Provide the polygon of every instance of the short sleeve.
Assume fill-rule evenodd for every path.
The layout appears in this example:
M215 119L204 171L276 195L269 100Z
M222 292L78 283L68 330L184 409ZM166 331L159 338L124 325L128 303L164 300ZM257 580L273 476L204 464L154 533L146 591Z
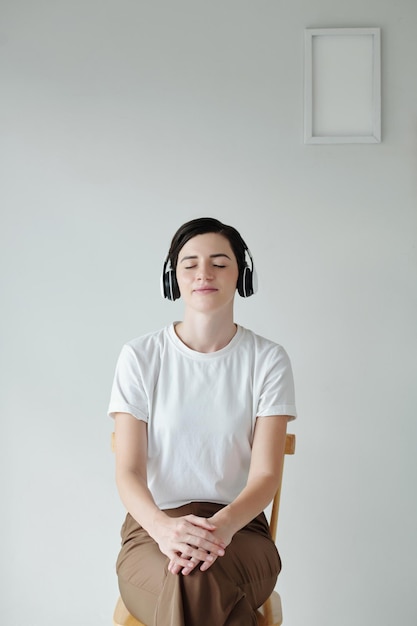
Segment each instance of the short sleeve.
M265 363L265 371L261 386L258 404L257 416L282 415L288 415L294 420L296 416L295 393L292 369L290 360L285 350L282 346L276 345L270 353L268 358Z
M149 413L148 407L149 403L138 360L136 355L131 346L125 345L122 350L118 359L115 372L108 411L108 415L114 418L115 414L119 412L123 412L128 413L141 420L147 422Z

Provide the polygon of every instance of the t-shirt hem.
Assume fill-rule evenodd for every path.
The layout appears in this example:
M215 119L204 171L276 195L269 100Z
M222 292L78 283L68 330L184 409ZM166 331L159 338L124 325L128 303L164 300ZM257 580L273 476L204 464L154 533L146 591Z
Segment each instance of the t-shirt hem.
M257 413L257 417L264 417L278 415L284 415L289 416L290 420L291 421L297 418L297 413L295 405L276 405Z
M217 498L191 498L179 499L175 501L158 503L155 499L157 505L160 509L164 511L172 509L176 509L181 507L185 505L196 503L202 503L217 504L222 506L226 506L231 503L232 500L224 500Z
M109 417L114 418L116 413L122 412L131 414L135 418L147 423L148 419L147 415L131 405L124 403L116 402L118 403L111 403L109 406L108 413Z

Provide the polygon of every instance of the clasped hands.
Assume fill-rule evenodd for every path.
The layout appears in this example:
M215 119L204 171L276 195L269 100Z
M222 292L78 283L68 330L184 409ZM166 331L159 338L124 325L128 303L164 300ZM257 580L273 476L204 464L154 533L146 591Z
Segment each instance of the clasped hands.
M214 517L208 519L190 514L176 518L165 517L163 521L158 523L158 527L154 537L157 542L162 553L170 559L168 570L173 574L179 574L188 575L194 568L200 564L200 570L205 571L220 557L225 554L225 549L232 539L232 534L225 525L220 528L214 521Z

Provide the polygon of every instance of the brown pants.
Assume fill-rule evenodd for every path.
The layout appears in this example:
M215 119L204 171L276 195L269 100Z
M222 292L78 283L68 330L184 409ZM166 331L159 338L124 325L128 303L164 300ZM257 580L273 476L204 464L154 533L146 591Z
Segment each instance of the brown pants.
M274 588L281 566L279 554L270 536L269 529L265 516L261 514L236 534L223 557L219 557L207 571L201 572L198 567L187 576L170 574L167 570L169 559L161 553L157 544L128 513L122 529L122 546L117 562L117 571L121 596L130 613L148 626L257 626L256 610L269 596ZM192 503L178 508L165 511L169 516L176 517L191 514L209 518L223 506L209 503Z

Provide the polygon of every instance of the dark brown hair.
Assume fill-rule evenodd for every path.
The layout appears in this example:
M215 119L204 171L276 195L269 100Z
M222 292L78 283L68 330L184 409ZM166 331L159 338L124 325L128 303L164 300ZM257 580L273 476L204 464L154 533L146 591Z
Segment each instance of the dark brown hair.
M243 239L239 233L234 227L224 224L215 218L203 217L192 220L182 225L173 236L168 254L168 258L172 269L176 270L179 252L186 243L195 236L208 233L217 233L225 237L229 242L237 260L239 270L242 271L246 265L245 254L247 247Z

